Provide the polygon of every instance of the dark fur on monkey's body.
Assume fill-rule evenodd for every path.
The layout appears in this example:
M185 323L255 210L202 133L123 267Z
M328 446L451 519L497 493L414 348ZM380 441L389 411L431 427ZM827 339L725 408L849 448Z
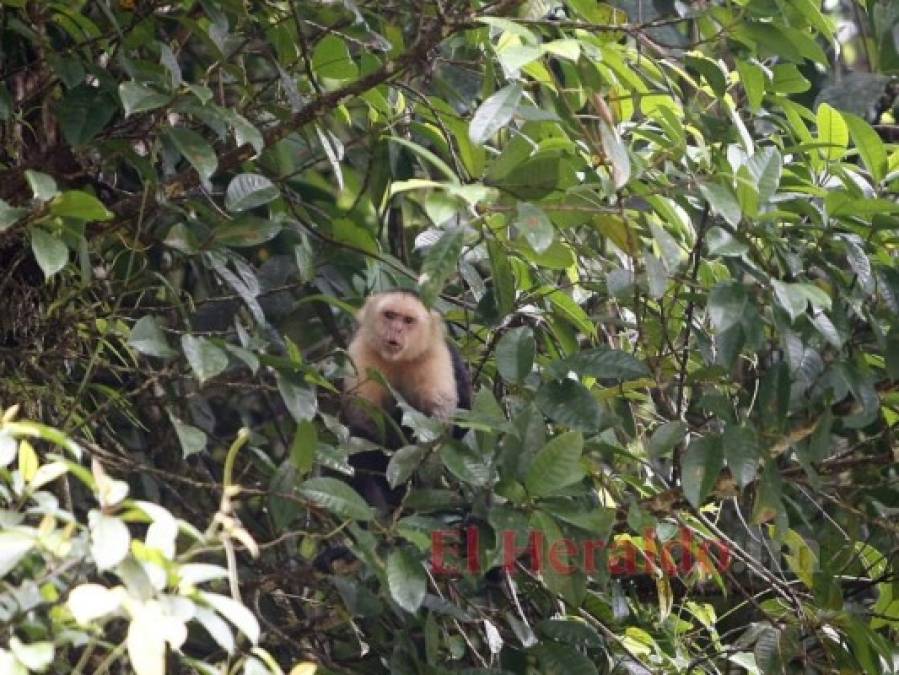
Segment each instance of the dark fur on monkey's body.
M370 296L358 314L359 326L348 350L355 368L355 375L347 378L345 388L348 397L343 416L352 433L380 443L389 449L397 449L402 441L389 420L385 420L385 433L381 435L369 412L370 407L376 407L388 414L398 428L401 415L389 391L376 380L367 377L367 370L377 370L409 404L426 414L446 421L456 408L471 409L471 379L467 367L453 344L447 340L442 317L436 311L428 311L414 292L399 290ZM400 504L405 489L391 489L385 477L389 457L381 451L368 451L351 456L350 463L356 472L350 483L368 502L384 513ZM454 427L453 435L459 439L465 432Z

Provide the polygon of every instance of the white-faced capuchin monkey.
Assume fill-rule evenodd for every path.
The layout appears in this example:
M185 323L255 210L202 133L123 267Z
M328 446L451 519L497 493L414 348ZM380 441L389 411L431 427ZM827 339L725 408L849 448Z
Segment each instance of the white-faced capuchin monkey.
M407 402L421 412L447 421L456 408L471 409L471 380L468 370L455 346L447 340L443 319L438 312L427 309L413 290L395 290L370 295L357 315L358 327L348 349L356 372L344 382L345 396L344 419L352 432L393 449L400 444L396 434L391 433L389 421L385 424L386 433L382 437L370 412L374 406L398 422L400 416L390 391L378 381L368 376L369 371L378 371ZM389 458L380 450L351 455L350 462L356 473L350 484L382 513L399 505L403 490L391 490L384 475ZM459 438L464 432L456 427L453 434Z

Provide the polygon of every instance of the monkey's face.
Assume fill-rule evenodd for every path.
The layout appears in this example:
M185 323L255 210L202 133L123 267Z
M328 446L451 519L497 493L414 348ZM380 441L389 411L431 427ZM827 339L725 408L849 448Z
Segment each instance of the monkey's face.
M374 345L384 360L392 362L401 362L415 359L427 350L432 340L431 331L431 316L422 303L412 296L397 294L390 294L378 300L373 308L372 327Z

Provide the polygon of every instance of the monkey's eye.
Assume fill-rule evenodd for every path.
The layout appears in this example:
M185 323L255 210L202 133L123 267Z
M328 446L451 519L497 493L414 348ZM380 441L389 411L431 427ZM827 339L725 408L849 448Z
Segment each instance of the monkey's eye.
M397 315L392 311L388 310L384 312L384 315L386 319L391 321L395 319Z
M412 317L404 317L404 320L405 324L410 325L414 323L415 321L416 320Z

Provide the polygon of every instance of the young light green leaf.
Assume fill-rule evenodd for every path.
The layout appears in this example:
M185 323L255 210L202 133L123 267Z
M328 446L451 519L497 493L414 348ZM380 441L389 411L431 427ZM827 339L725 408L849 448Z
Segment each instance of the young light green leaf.
M35 538L31 535L24 532L9 529L4 531L0 531L0 580L7 575L29 552L36 544Z
M161 358L171 358L177 355L176 351L170 347L164 333L153 316L148 315L141 318L131 329L128 344L137 351L146 355Z
M120 596L105 586L94 583L84 583L72 589L68 596L67 605L77 623L81 625L86 625L92 621L117 611L120 606Z
M268 203L279 197L279 191L276 185L266 177L256 173L243 173L234 177L228 185L225 196L225 208L232 212L239 212L249 210Z
M223 372L228 367L228 358L225 352L205 338L184 334L181 340L182 349L193 371L201 384Z
M185 423L169 411L169 417L175 429L182 451L182 458L186 459L192 455L202 452L206 448L207 440L207 436L204 431L192 425Z
M314 466L318 442L318 437L315 425L310 420L304 420L299 422L291 445L290 458L300 477L302 477L309 473Z
M411 614L417 613L425 596L427 587L427 577L420 561L407 549L402 548L390 552L387 563L387 574L388 586L392 598L398 605Z
M33 228L31 232L31 246L37 262L47 279L60 271L67 264L69 257L69 251L66 245L59 239L40 228Z
M351 57L345 41L333 33L327 35L318 42L313 52L312 59L312 67L319 77L337 80L352 80L358 75L358 69Z
M247 607L232 598L219 594L200 591L200 597L217 612L227 619L247 637L252 644L257 644L260 636L260 627L257 619Z
M53 643L49 641L39 641L26 644L22 642L14 635L9 638L9 646L13 654L20 663L33 672L43 672L50 666L53 661L55 651Z
M59 193L56 182L52 177L44 173L29 169L24 172L35 199L39 201L48 201Z
M510 122L523 94L523 90L520 84L513 83L499 90L485 100L475 112L470 122L469 131L470 139L476 144L483 144Z
M858 151L860 157L876 183L880 183L886 175L888 168L888 156L883 141L874 129L862 118L847 112L841 112L842 116L848 127L853 143Z
M71 218L83 221L106 221L111 219L115 216L94 196L80 190L69 190L55 197L50 206L50 210L54 215Z
M89 513L90 531L90 543L91 553L98 570L103 571L113 568L121 562L128 553L131 539L129 531L124 522L117 517L94 510Z
M849 129L840 112L836 110L826 103L821 103L818 107L816 116L818 131L818 140L827 146L821 150L823 157L828 160L834 161L842 158L848 145L849 139Z
M1 199L0 200L0 233L12 226L28 213L28 210L23 208L10 206L8 203Z

